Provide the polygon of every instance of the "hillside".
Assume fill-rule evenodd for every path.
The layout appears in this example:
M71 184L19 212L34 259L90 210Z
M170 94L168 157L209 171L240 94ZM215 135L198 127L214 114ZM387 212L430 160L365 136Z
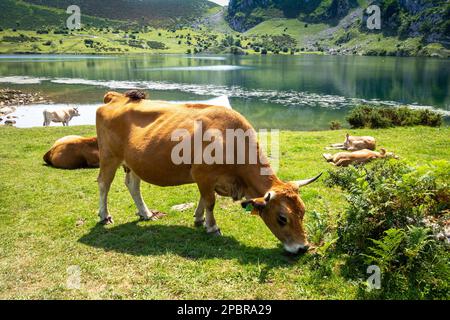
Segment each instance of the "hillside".
M106 7L104 2L89 0L2 0L0 4L0 32L3 42L0 53L80 53L145 52L186 53L283 54L322 53L344 55L419 56L434 56L446 58L450 56L450 3L445 0L381 0L375 1L381 8L382 30L368 30L366 22L365 10L370 1L361 0L231 0L229 6L224 8L206 0L111 0ZM68 16L65 10L70 4L78 4L81 8L83 29L74 33L72 38L59 37L58 34L68 34L63 30ZM147 45L147 41L157 41L167 45ZM81 37L96 38L94 46L89 39L88 43ZM177 30L187 30L186 35L175 34ZM15 29L22 32L14 33Z
M230 0L227 19L232 27L236 30L242 32L262 22L271 18L297 18L308 22L315 23L321 22L336 23L343 17L348 14L351 8L356 8L359 3L355 0Z
M447 56L450 43L450 2L443 0L434 1L426 0L382 0L376 1L350 0L231 0L226 18L232 28L240 32L246 32L253 35L262 33L273 34L275 30L293 36L302 31L293 29L289 26L297 24L305 30L296 42L307 51L322 51L333 53L380 55L434 55ZM367 17L364 10L371 3L377 4L381 7L382 30L369 30L366 26ZM306 29L311 27L315 30L321 29L320 33L313 33Z
M178 22L186 22L203 15L208 9L219 6L206 0L108 0L105 6L105 1L87 0L25 0L26 2L56 8L65 9L71 5L78 5L81 9L82 13L97 17L120 20L136 21L143 24L160 25L164 25L168 26Z
M21 30L38 30L50 27L64 28L68 15L65 10L38 5L30 4L23 1L11 0L2 0L0 3L0 29L13 28ZM112 26L119 27L126 23L91 16L83 14L82 23L86 25L90 25L98 27L105 27Z

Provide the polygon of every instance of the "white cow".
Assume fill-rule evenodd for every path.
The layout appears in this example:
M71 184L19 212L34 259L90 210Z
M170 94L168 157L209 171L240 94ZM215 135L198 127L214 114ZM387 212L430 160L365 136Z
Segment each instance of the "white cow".
M43 111L44 121L43 126L49 126L51 122L62 122L63 126L68 126L71 119L76 116L80 116L79 112L77 107L67 107L69 108L65 108L56 110L48 111L50 110L45 110Z

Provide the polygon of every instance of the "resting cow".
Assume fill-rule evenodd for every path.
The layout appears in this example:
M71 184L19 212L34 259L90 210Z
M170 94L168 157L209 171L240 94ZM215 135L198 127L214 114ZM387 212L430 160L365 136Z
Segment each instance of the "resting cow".
M88 138L79 136L66 136L56 141L50 150L45 154L43 158L46 163L54 167L64 169L95 168L99 168L99 153L98 149L97 138L95 137Z
M337 166L347 166L351 164L358 164L365 163L374 159L381 158L392 158L399 159L395 154L391 152L386 152L385 148L381 148L381 152L376 152L371 150L365 149L357 151L351 152L340 152L334 155L328 154L323 154L323 156L327 161Z
M144 220L156 219L158 215L156 211L149 210L141 196L140 187L141 180L159 186L176 186L185 184L196 183L200 192L200 200L195 213L195 226L205 226L208 233L220 235L220 230L214 217L215 194L231 197L236 200L247 198L240 204L261 217L273 234L283 243L285 250L292 253L300 253L309 250L303 224L305 206L298 193L300 187L315 181L320 175L311 179L292 182L283 182L275 174L263 155L257 158L253 164L249 160L251 155L249 150L254 147L259 151L254 129L244 117L235 111L227 108L197 104L170 104L160 101L145 100L134 90L123 95L115 92L106 93L104 100L105 104L97 109L96 121L97 133L100 155L100 171L98 179L100 198L99 216L102 223L112 223L112 218L107 207L107 196L116 171L121 164L125 167L126 175L125 183L138 209L138 215ZM196 152L195 134L198 130L200 125L205 132L214 132L223 138L213 138L220 142L220 149L225 153L226 146L235 146L239 139L235 136L228 137L226 131L251 133L245 141L244 161L239 163L240 151L233 150L229 159L222 164L218 161L208 164L205 159L201 159L201 154L206 153L210 142L200 141L200 152ZM187 139L190 153L182 155L187 162L175 163L174 152L181 141L173 138L175 132ZM196 157L200 153L200 162Z
M43 126L48 126L53 122L62 122L63 126L68 126L71 119L76 116L80 116L79 112L77 107L68 107L70 108L66 108L50 111L48 110L44 110L43 113L44 119Z
M329 150L334 149L341 149L351 151L356 151L365 149L374 150L375 150L376 146L376 139L370 136L350 136L347 132L346 137L344 143L332 144L331 147L325 148Z

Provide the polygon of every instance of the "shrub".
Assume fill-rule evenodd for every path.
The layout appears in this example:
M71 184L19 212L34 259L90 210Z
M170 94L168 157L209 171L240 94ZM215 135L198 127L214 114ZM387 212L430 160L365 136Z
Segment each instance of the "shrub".
M362 128L366 127L371 128L384 128L398 126L406 126L423 125L437 127L442 124L442 115L426 109L419 110L415 110L405 107L396 108L390 107L378 107L366 105L362 105L355 108L347 115L346 119L352 128Z
M92 47L94 45L94 41L91 39L85 39L84 42L85 46L88 47Z
M342 128L341 123L338 121L331 121L330 124L330 130L338 130Z
M328 221L324 215L314 210L310 215L307 220L308 222L306 226L308 233L309 242L313 243L317 245L322 244L325 239L325 237L330 228Z
M349 255L348 266L353 269L363 269L371 264L379 266L382 273L382 289L371 293L361 290L360 294L366 297L389 298L448 298L449 293L450 259L448 248L448 239L440 240L445 224L448 223L450 206L450 161L436 161L424 166L414 167L403 162L392 161L380 161L358 168L352 167L330 170L325 183L330 186L338 186L348 192L347 198L348 206L338 222L337 234L339 238L336 244L337 249Z
M166 45L164 43L156 41L147 41L147 43L148 47L152 49L165 50L167 49ZM179 44L181 43L179 40Z
M449 294L449 284L447 280L450 278L450 269L448 263L449 255L444 246L433 239L429 228L411 226L404 229L388 229L380 240L372 240L373 244L369 249L369 254L364 255L366 263L379 266L382 277L382 290L378 292L363 293L367 298L414 299L441 298L448 298Z
M57 29L52 33L57 34L62 34L66 35L68 34L68 30L64 29Z

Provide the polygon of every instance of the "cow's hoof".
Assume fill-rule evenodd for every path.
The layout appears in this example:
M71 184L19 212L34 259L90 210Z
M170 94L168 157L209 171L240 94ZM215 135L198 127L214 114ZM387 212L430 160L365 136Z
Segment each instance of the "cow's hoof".
M156 211L151 211L151 215L143 216L139 215L141 221L155 221L160 219L167 215L166 214L162 212Z
M208 234L215 237L219 237L223 235L220 229L218 228L216 231L208 232Z
M205 223L205 219L204 219L200 221L196 221L195 220L194 225L196 228L203 227Z
M114 222L111 216L107 216L106 218L100 221L100 223L106 225L111 224L115 223Z

